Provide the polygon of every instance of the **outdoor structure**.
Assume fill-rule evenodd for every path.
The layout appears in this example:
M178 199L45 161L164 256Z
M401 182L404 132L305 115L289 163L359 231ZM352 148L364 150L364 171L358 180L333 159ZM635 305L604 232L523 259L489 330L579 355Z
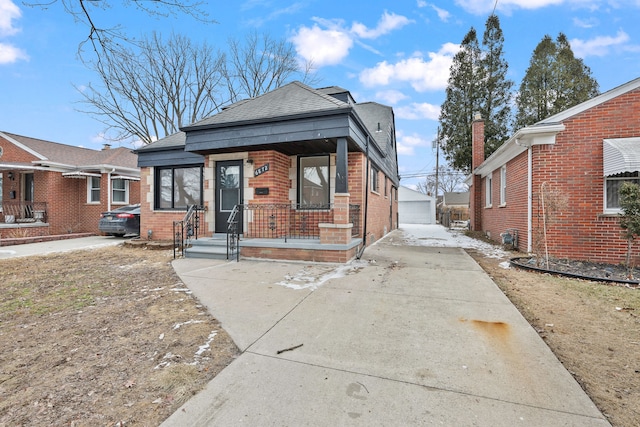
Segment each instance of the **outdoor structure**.
M174 236L173 222L184 217L187 206L198 205L204 208L204 220L198 235L211 238L228 233L230 215L237 222L242 256L269 258L344 262L354 257L358 249L375 241L397 227L398 175L394 118L392 108L375 103L356 103L349 91L338 87L313 89L299 82L293 82L258 97L237 102L215 115L183 128L180 132L137 150L142 179L141 230L151 239L170 239Z
M105 146L103 150L94 150L26 137L0 131L0 238L32 237L86 232L97 233L100 213L122 205L139 203L140 195L139 171L136 156L130 149Z
M466 192L445 192L438 207L439 222L448 227L455 223L468 225L469 215L469 200L470 194L467 190Z
M398 194L399 198L398 204L399 220L401 224L436 224L436 203L435 198L404 186L400 186Z
M612 263L624 262L628 242L622 238L619 223L620 208L618 194L621 183L625 181L640 183L640 79L636 79L535 124L518 130L510 139L488 158L484 159L484 122L478 117L473 123L473 160L471 182L471 226L473 230L484 231L493 240L511 243L523 252L543 254L547 252L552 257Z

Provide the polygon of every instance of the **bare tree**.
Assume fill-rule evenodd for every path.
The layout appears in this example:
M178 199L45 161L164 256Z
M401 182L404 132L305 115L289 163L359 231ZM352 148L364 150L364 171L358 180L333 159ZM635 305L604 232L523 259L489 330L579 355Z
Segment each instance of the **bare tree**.
M90 108L85 111L106 125L106 131L116 131L115 140L125 140L133 137L146 143L177 132L181 126L189 124L216 112L229 100L228 95L222 90L224 55L205 43L196 47L187 37L172 35L166 44L158 34L154 33L151 37L141 41L137 49L122 46L112 49L110 53L90 64L101 80L101 86L88 85L85 89L77 88Z
M207 2L201 1L188 1L156 0L152 1L136 0L124 0L117 2L106 0L101 1L89 0L46 0L42 2L34 2L26 1L24 5L46 9L59 5L78 23L87 27L88 34L86 39L79 44L79 54L81 58L84 45L88 42L98 57L102 56L105 52L109 52L118 45L118 41L132 41L121 26L110 27L101 25L94 17L98 11L111 9L116 3L125 7L132 7L151 16L160 17L183 15L189 16L201 22L216 23L208 17L208 13L201 7Z
M297 62L294 48L286 42L251 33L244 42L231 41L229 55L214 49L206 43L195 45L186 37L173 34L166 42L156 33L135 45L112 47L111 51L89 63L101 81L99 86L90 84L83 90L78 88L88 109L82 110L106 125L106 131L115 131L114 140L138 139L145 144L177 132L180 128L216 113L224 106L244 98L253 97L274 89L295 78L311 79L311 74Z
M297 77L308 84L312 84L315 80L312 71L312 63L306 63L301 65L292 44L283 39L276 39L266 33L260 34L254 31L246 36L244 40L233 38L229 40L228 52L228 59L223 68L229 94L231 102L236 102L245 98L252 98L281 86L293 77Z
M438 194L442 193L460 191L467 191L468 189L464 183L465 175L458 171L449 169L445 166L440 166L438 169ZM417 184L418 191L430 195L437 196L435 189L436 183L436 172L435 169L431 174L427 175L425 180Z

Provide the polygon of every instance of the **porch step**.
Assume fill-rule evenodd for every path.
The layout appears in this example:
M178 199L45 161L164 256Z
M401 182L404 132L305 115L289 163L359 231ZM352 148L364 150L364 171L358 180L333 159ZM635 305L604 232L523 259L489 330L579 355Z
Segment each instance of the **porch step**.
M226 234L216 234L212 237L200 237L197 239L191 241L191 247L185 249L184 254L185 258L223 259L227 259L227 245ZM230 258L235 259L235 253L230 254Z

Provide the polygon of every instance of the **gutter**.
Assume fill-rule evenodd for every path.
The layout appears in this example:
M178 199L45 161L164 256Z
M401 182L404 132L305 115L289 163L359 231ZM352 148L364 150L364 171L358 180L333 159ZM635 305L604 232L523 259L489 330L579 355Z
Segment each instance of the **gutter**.
M369 166L370 168L369 149L369 137L367 134L366 141L366 150L365 148L366 157L365 180L366 180L365 187L365 199L364 216L363 237L363 241L361 249L356 253L356 259L360 260L366 248L367 244L367 229L368 207L368 201L369 189L370 175Z

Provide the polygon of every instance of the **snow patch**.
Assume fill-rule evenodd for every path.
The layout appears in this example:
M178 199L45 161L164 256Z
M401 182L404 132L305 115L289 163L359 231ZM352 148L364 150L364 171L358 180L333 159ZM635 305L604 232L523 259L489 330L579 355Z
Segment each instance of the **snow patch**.
M190 321L175 324L173 327L173 330L176 330L183 326L191 324L205 323L201 320L188 320Z
M276 283L276 285L283 286L291 289L298 290L308 289L315 290L329 280L344 277L349 274L367 266L369 264L365 261L355 260L348 263L337 267L323 274L315 274L306 268L304 268L295 274L285 276L285 280Z

